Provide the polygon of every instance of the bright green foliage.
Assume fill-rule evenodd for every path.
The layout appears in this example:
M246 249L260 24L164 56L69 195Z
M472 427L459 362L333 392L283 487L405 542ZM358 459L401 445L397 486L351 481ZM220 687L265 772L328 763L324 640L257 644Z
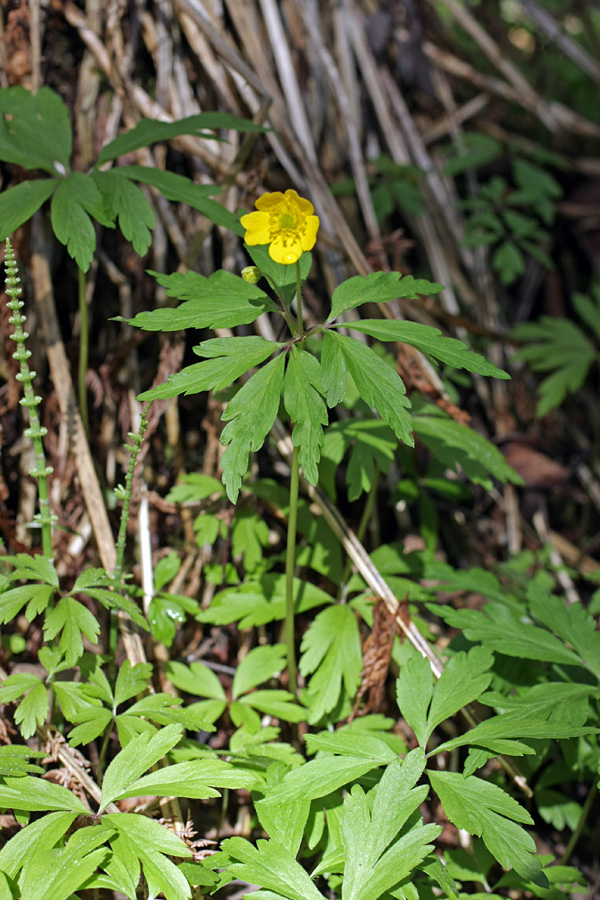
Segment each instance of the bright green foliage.
M262 313L273 308L273 302L261 289L230 273L219 271L206 278L194 272L164 276L157 275L157 282L165 287L168 295L178 297L184 301L177 309L167 308L140 313L131 320L131 324L149 331L177 331L184 328L224 328L253 322ZM252 347L256 353L262 339L258 337L248 338L216 339L223 351L219 356L227 358L235 354L235 348L250 353ZM189 393L211 388L192 386ZM147 399L155 399L154 392L147 392ZM192 366L192 372L188 372L188 380L194 370ZM272 345L272 353L278 345Z
M504 482L522 484L522 479L508 464L498 448L473 429L467 427L442 413L437 407L428 405L418 414L413 416L414 432L433 454L436 460L455 471L459 467L473 483L482 485L490 491L493 485L492 477Z
M289 691L268 689L254 690L261 684L266 683L285 668L285 645L276 645L253 648L243 659L237 669L232 688L232 701L229 707L230 716L237 725L243 725L251 732L257 732L261 726L259 712L291 722L305 721L306 710L294 702L294 697ZM188 667L178 661L167 664L167 672L173 684L182 690L205 699L194 705L196 712L204 716L205 720L212 723L218 719L227 707L227 700L217 676L201 662L194 662Z
M176 576L181 566L181 560L177 554L173 551L159 560L154 571L154 594L148 608L148 619L153 636L168 647L172 644L178 625L182 625L186 621L187 615L195 615L200 609L198 601L184 595L170 593L161 589Z
M226 589L215 596L209 608L201 612L198 616L199 621L214 624L228 624L237 620L241 629L264 624L285 618L285 576L268 573L255 580L251 579L238 586ZM294 579L295 608L298 613L333 602L330 595L312 583Z
M227 866L223 884L238 877L248 882L259 884L267 889L258 892L259 900L275 900L275 898L289 898L289 900L324 900L323 896L293 854L281 843L274 838L268 841L259 840L255 847L243 838L236 837L223 841L223 849L232 862Z
M482 611L470 610L436 609L437 614L453 627L462 628L467 639L480 642L494 651L508 656L549 662L564 666L575 666L593 674L596 681L600 681L600 634L593 628L593 620L580 605L565 606L564 601L532 583L528 590L529 608L541 624L525 623L521 620L518 609L510 609L502 602L487 603ZM484 584L481 592L486 593Z
M94 221L111 228L118 224L126 238L132 241L135 251L142 255L148 250L155 221L151 207L136 183L152 184L169 200L187 203L212 221L242 235L238 219L210 197L219 189L208 185L196 185L183 176L144 166L124 166L115 170L101 171L99 167L108 161L152 143L187 134L215 140L214 129L227 128L242 131L265 131L261 127L226 113L204 113L172 123L144 120L102 149L96 166L90 173L70 172L73 139L68 111L61 98L48 87L41 87L35 95L19 86L0 89L0 160L31 170L41 169L51 175L51 179L24 182L0 194L0 240L4 240L25 222L52 196L51 220L55 235L84 272L88 272L96 247Z
M339 334L333 327L321 326L316 330L322 334L322 357L320 362L302 344L267 341L255 336L221 338L204 341L194 349L197 354L208 358L169 377L166 383L142 394L141 399L148 400L222 389L281 351L251 376L230 401L222 417L227 424L221 436L226 449L222 460L223 480L229 500L236 503L251 453L261 448L278 412L281 394L292 425L294 445L298 447L303 473L310 483L317 484L324 426L328 420L326 405L333 407L345 399L349 374L365 403L374 408L400 441L413 447L413 420L404 384L394 368L361 341ZM289 317L287 307L297 286L292 268L270 261L264 247L251 247L249 252L279 296L281 308L259 287L232 274L219 271L207 278L192 272L156 277L169 294L183 301L178 307L139 313L130 323L148 330L176 331L182 328L229 327L251 323L264 311L278 311ZM501 378L508 376L456 340L443 337L437 329L412 323L366 320L364 329L359 322L356 328L385 341L404 341L450 365ZM330 322L344 312L368 302L379 303L402 297L416 298L420 294L432 294L442 289L440 285L392 272L353 277L334 290ZM215 521L199 528L210 544L217 537L218 528ZM303 254L300 264L301 281L308 273L309 254ZM494 468L500 469L497 450Z
M425 749L433 731L441 722L455 714L458 710L477 699L490 683L492 677L489 669L493 661L492 655L481 648L474 647L468 655L460 653L453 657L434 688L429 661L419 656L410 659L402 669L397 684L397 698L401 713L415 733L421 747Z
M113 691L101 668L95 663L88 673L88 681L72 684L57 681L52 684L66 720L79 724L70 732L69 740L72 746L89 743L115 724L122 745L141 733L151 734L156 730L152 722L159 726L178 723L192 730L200 728L211 730L211 720L205 717L204 710L191 707L181 709L182 700L169 694L158 693L145 695L152 672L150 664L138 664L132 668L128 660L120 667L113 693ZM137 702L119 711L120 706L139 695Z
M113 854L112 860L104 867L108 876L107 880L98 880L98 886L107 886L123 892L131 900L135 900L141 865L147 883L149 900L153 900L162 892L167 900L190 900L191 891L186 879L169 857L189 858L193 855L181 839L155 821L145 816L110 814L103 817L103 826L112 829L107 833Z
M531 816L508 794L493 784L474 777L465 778L458 773L430 771L429 776L432 786L440 798L447 816L456 826L482 837L488 849L505 868L512 866L521 875L542 886L547 886L547 880L541 869L540 861L533 855L536 849L534 840L516 823L533 824Z
M418 751L412 751L402 763L395 761L387 767L377 787L368 795L356 784L345 799L341 821L341 833L344 856L344 879L342 893L343 900L376 900L410 875L433 849L431 841L440 834L441 828L435 825L424 826L419 817L415 823L412 815L427 795L427 786L414 787L424 767L424 759Z
M303 675L312 675L308 687L308 704L311 710L310 722L317 722L337 707L340 702L355 695L359 681L362 664L362 658L357 621L351 609L347 606L336 605L324 610L316 616L303 638L301 646L302 655L299 668Z
M327 425L328 421L327 409L322 396L323 390L321 369L315 357L304 351L292 347L287 366L284 387L284 403L294 428L292 434L293 444L299 448L299 460L308 481L313 485L318 483L318 467L323 439L323 425Z
M568 393L574 393L581 388L591 367L600 362L600 352L597 345L600 340L600 285L592 288L591 298L577 293L573 295L573 303L581 321L581 325L568 319L543 316L536 322L522 323L511 330L511 339L525 344L516 351L516 357L528 363L534 371L551 372L540 382L537 415L543 416L560 405ZM596 340L595 344L588 335L593 335Z
M411 345L423 353L458 369L464 369L484 375L508 380L510 376L490 363L478 354L471 351L461 340L445 337L436 329L413 322L363 319L352 323L352 329L369 335L383 341L397 341Z
M358 419L348 418L331 424L326 432L323 448L323 458L320 468L321 484L332 498L336 497L335 474L346 453L350 450L349 457L346 468L346 480L348 487L348 500L353 501L359 498L362 493L371 490L376 470L386 474L395 457L397 439L389 427L379 419Z
M360 342L331 330L330 334L337 346L335 351L340 357L339 365L345 366L352 376L361 396L368 405L376 409L383 421L387 423L399 439L409 446L414 445L410 415L408 411L411 403L406 396L404 384L395 370L366 346Z
M169 123L155 120L141 119L134 128L116 138L101 150L98 160L99 165L160 141L166 141L182 135L190 135L215 140L215 135L210 132L216 129L231 129L243 132L264 132L264 128L250 121L241 120L231 114L220 112L204 112L173 123Z
M26 169L41 169L53 175L64 174L68 170L72 149L72 136L67 108L61 98L48 87L42 87L35 95L20 86L0 91L0 157L4 161L16 164ZM41 130L44 138L40 140Z
M241 480L248 467L249 452L260 450L272 426L278 411L280 398L283 385L285 356L280 355L262 368L243 386L229 403L222 417L228 423L222 432L222 441L226 448L222 458L223 479L229 499L235 504L241 487Z
M331 313L328 318L329 323L346 311L356 308L366 303L379 303L401 298L415 299L420 295L429 295L437 293L443 290L443 286L423 279L416 279L412 276L402 276L396 272L387 273L373 273L367 276L356 276L348 279L336 288L332 295Z

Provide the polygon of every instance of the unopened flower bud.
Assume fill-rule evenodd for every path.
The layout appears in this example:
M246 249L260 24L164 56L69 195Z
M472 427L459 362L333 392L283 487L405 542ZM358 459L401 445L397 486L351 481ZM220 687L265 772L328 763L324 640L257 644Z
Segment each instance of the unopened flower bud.
M258 267L254 266L248 266L243 268L241 274L243 280L251 284L257 284L262 276L262 272Z

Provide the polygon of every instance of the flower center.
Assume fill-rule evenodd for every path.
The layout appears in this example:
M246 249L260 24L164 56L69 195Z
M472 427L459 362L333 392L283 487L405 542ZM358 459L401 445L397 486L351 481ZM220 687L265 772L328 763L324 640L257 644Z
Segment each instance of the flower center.
M280 214L279 221L280 228L285 229L290 229L294 227L295 223L295 218L293 214L288 212Z

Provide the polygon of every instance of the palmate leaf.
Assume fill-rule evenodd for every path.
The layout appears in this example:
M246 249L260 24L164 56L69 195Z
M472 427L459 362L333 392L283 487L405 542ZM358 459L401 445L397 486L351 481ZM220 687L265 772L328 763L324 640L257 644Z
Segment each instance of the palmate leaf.
M263 713L291 722L302 722L307 720L307 710L303 707L296 704L294 695L284 690L273 690L265 689L250 692L246 694L237 701L239 705L249 707Z
M531 611L538 620L568 644L572 645L581 658L582 662L596 678L600 682L600 633L596 631L594 618L579 603L568 606L561 598L551 594L541 586L530 582L527 591L527 597Z
M116 798L123 795L128 787L178 743L181 738L182 730L180 726L174 725L169 725L154 734L142 733L128 743L126 747L112 760L105 772L102 788L102 800L100 808L100 813Z
M0 194L0 240L4 240L12 235L22 224L30 219L33 215L52 194L58 183L58 179L42 179L26 181Z
M197 696L223 701L223 709L226 703L226 696L218 678L215 673L200 661L194 662L189 666L179 662L167 662L165 669L167 676L177 688Z
M114 227L114 221L106 214L102 196L91 176L74 171L66 178L60 181L52 197L51 210L52 227L58 240L66 246L69 253L83 272L87 272L92 261L96 245L96 238L91 216L106 227Z
M435 611L448 625L461 629L468 640L481 643L493 650L506 656L557 663L563 665L587 668L585 663L578 654L568 647L553 634L544 629L531 624L524 623L520 617L493 603L487 603L481 611L467 609L455 610L448 607L435 606Z
M328 406L333 408L345 399L347 385L347 368L344 354L340 345L335 339L331 331L325 330L322 336L322 350L321 359L323 388Z
M368 492L371 488L376 471L386 474L395 457L395 453L398 445L395 435L385 423L378 419L360 419L350 418L331 423L325 434L320 469L321 484L332 499L336 499L336 477L339 465L349 448L350 454L346 470L346 483L348 487L348 500L353 501L359 498L363 492Z
M194 348L196 353L210 358L202 362L186 367L180 372L170 376L166 382L140 395L140 399L148 400L178 396L182 394L189 395L210 390L220 390L229 385L239 377L271 356L280 345L257 336L247 336L208 340Z
M263 132L269 130L253 122L239 118L227 112L206 112L184 118L171 123L143 118L130 130L120 135L102 148L98 160L99 167L106 162L157 142L169 140L184 135L190 135L215 140L215 135L208 133L205 129L232 129L242 132L252 131Z
M333 710L344 696L351 698L355 695L359 683L362 666L362 655L357 620L352 610L347 605L335 605L324 610L316 616L303 637L301 647L302 654L299 665L299 671L305 676L312 674L307 691L307 703L311 710L309 720L312 723L319 721L322 717Z
M37 727L45 722L47 718L49 710L49 704L48 691L46 685L42 683L33 687L27 694L20 703L15 713L15 722L19 726L23 738L28 739L34 735Z
M253 648L243 659L237 667L232 686L232 697L237 700L240 696L272 678L285 669L286 649L284 643Z
M306 742L309 754L313 754L320 751L358 758L363 757L367 759L380 759L391 763L397 759L397 755L387 742L380 737L362 729L354 731L344 731L340 729L334 732L322 732L306 735ZM358 722L363 725L362 720L353 720Z
M226 866L225 874L227 881L238 878L246 882L256 884L288 900L324 900L323 896L313 883L308 874L284 844L275 839L257 841L256 847L239 836L223 841L223 849L233 862Z
M32 858L43 858L56 844L68 830L79 813L59 811L49 814L28 825L20 831L6 843L0 852L0 871L6 873L10 879L15 879L26 861Z
M402 668L397 683L397 699L401 713L416 735L420 745L424 749L434 729L443 721L451 717L460 709L477 699L488 687L492 677L490 670L494 658L487 648L473 647L468 654L461 651L451 658L440 678L434 686L430 665L424 657L414 656Z
M34 94L20 86L0 89L0 160L20 165L27 169L41 169L50 173L64 175L68 171L72 149L72 133L68 109L60 96L45 85Z
M560 716L554 715L550 719L536 718L527 709L526 716L508 713L490 718L479 724L465 734L446 742L436 747L436 753L453 749L460 746L473 745L489 748L495 752L511 755L521 755L534 754L534 750L528 746L512 739L538 740L545 739L556 740L598 733L599 729L571 724L565 716L561 721ZM557 700L553 709L547 712L558 712L559 704Z
M428 771L429 779L441 802L445 812L451 822L475 835L482 837L487 848L504 868L514 867L517 872L541 887L548 887L548 882L535 855L536 847L534 840L518 823L533 824L531 817L517 802L496 785L472 776L465 778L460 773Z
M345 799L340 824L344 856L344 878L342 892L342 900L376 900L410 875L411 873L433 849L431 842L441 833L441 827L434 825L412 827L399 837L404 825L426 796L428 787L414 787L425 766L422 751L414 750L402 762L396 760L388 766L378 786L369 793L374 796L372 808L361 786L355 785Z
M138 313L129 323L148 331L176 331L189 328L231 328L238 325L251 323L265 311L274 311L278 309L272 300L257 286L249 284L234 274L219 270L207 278L195 272L177 273L162 275L151 271L159 284L166 289L167 295L184 301L180 306Z
M335 332L329 332L339 346L344 356L347 367L353 378L361 396L366 403L377 410L383 421L389 425L399 439L409 446L414 446L414 438L412 432L412 420L408 410L411 405L406 395L406 389L395 369L379 357L368 347L357 340L340 335Z
M199 211L214 223L225 228L242 237L246 234L237 217L219 203L211 199L210 195L220 192L218 188L212 185L196 184L185 177L175 173L152 167L138 166L133 165L118 167L119 174L132 180L151 185L158 189L167 200L185 203Z
M4 784L0 785L0 806L18 811L70 811L80 815L89 815L89 810L78 797L65 787L33 776L26 775L19 777L7 777Z
M316 358L309 353L293 346L289 355L284 384L284 404L293 426L292 438L294 446L299 448L299 462L302 467L304 475L310 484L316 485L319 477L318 468L323 440L323 426L328 423L327 409L322 396L322 378L320 366Z
M458 369L464 369L487 376L508 379L510 376L467 347L465 343L457 339L443 336L439 330L430 326L408 321L364 319L350 324L351 329L367 334L381 341L396 341L408 344L428 355Z
M43 855L31 855L24 867L20 881L22 900L69 900L75 891L86 883L110 853L108 847L100 847L107 839L110 833L107 828L100 829L88 827L79 830L71 836L65 847L53 850Z
M284 575L267 573L255 581L248 581L236 587L228 588L214 596L210 607L200 612L197 617L199 621L218 625L238 622L241 629L259 626L274 621L282 620L285 616L286 600L286 581ZM332 598L330 594L308 581L294 577L293 590L296 614L302 612L332 603Z
M135 251L142 256L146 253L151 243L152 238L151 231L155 228L156 221L152 208L142 191L117 169L113 169L103 172L95 170L91 173L95 183L102 195L107 213L111 219L116 220L125 238L132 243Z
M56 588L59 588L59 580L54 563L49 560L45 557L39 554L32 556L28 554L19 553L15 555L8 555L2 557L3 562L14 567L14 571L10 575L11 580L29 579L41 581Z
M232 503L236 503L240 488L242 476L247 470L249 454L260 449L273 424L278 411L283 383L285 358L283 354L268 363L249 379L230 402L223 414L222 419L228 423L223 430L221 439L226 448L222 458L223 482L226 486L227 494Z
M20 672L7 677L0 686L0 703L8 703L15 700L24 694L26 695L17 708L15 715L15 721L19 725L23 737L27 739L33 735L37 727L45 722L49 708L49 704L47 688L40 678L32 673Z
M0 623L9 622L15 619L21 609L25 604L29 604L26 617L30 619L47 607L54 593L54 588L45 584L26 584L0 593Z
M32 750L25 746L8 744L0 747L0 776L14 776L28 774L44 774L43 768L29 761L32 758L42 758L46 755L41 751Z
M504 483L523 484L522 479L506 461L500 450L474 430L438 412L431 415L415 414L412 419L415 433L432 453L438 462L456 471L459 466L469 480L476 484L480 484L488 490L493 488L493 477Z
M353 782L374 769L388 764L398 757L383 741L377 741L377 747L373 743L369 743L370 756L365 749L361 749L360 756L324 756L310 761L287 773L282 782L271 789L263 803L276 805L299 799L313 800L326 797L343 786Z
M293 856L297 855L304 837L304 832L310 809L310 802L303 798L298 800L274 805L268 803L263 800L255 801L255 809L262 827L269 836L279 841Z
M429 295L437 293L443 290L443 286L423 279L417 279L412 276L404 276L397 272L384 273L379 272L363 276L356 276L348 279L335 289L332 296L332 309L327 321L332 321L344 312L362 305L367 302L378 303L400 298L416 299L420 295Z
M191 900L191 890L189 884L180 870L168 857L190 858L192 853L183 841L169 829L147 816L123 813L104 815L102 821L116 830L117 835L111 838L111 844L114 853L122 856L126 853L129 867L138 872L141 861L147 883L148 900L154 900L162 890L166 900Z
M138 779L119 795L120 799L144 796L176 796L197 799L215 798L221 795L214 787L237 789L252 789L257 781L256 776L250 772L237 769L229 763L216 759L206 759L204 760L192 760L167 766Z
M84 652L82 634L92 643L97 643L100 626L96 618L87 608L72 597L68 596L62 598L50 613L46 615L44 626L44 632L46 640L52 640L58 633L62 631L59 647L69 665L74 665Z
M542 316L536 323L521 323L509 333L512 340L527 342L518 349L515 356L528 363L534 371L552 371L551 375L542 380L539 387L540 396L537 407L537 415L542 416L561 404L568 392L576 392L582 385L593 362L600 357L592 343L577 324L567 319ZM600 310L597 317L600 321Z

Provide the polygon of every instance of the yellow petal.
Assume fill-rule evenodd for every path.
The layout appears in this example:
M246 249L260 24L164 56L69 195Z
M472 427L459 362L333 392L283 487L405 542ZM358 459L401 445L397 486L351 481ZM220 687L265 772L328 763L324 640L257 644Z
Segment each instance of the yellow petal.
M315 245L320 222L319 218L312 214L306 221L303 232L301 244L303 251L310 251Z
M241 217L240 221L242 225L246 230L245 241L247 245L252 246L259 244L267 244L271 241L270 218L266 212L255 211Z
M277 262L286 265L294 264L298 261L302 253L302 247L299 240L285 236L278 235L271 243L269 247L269 254L272 259Z
M259 198L257 200L255 204L257 210L266 211L270 211L275 207L283 202L284 202L284 195L280 192L273 192L271 193L266 193Z
M314 208L311 202L303 198L299 197L296 191L292 189L288 189L285 194L285 197L291 205L295 205L303 215L308 216L314 214Z

